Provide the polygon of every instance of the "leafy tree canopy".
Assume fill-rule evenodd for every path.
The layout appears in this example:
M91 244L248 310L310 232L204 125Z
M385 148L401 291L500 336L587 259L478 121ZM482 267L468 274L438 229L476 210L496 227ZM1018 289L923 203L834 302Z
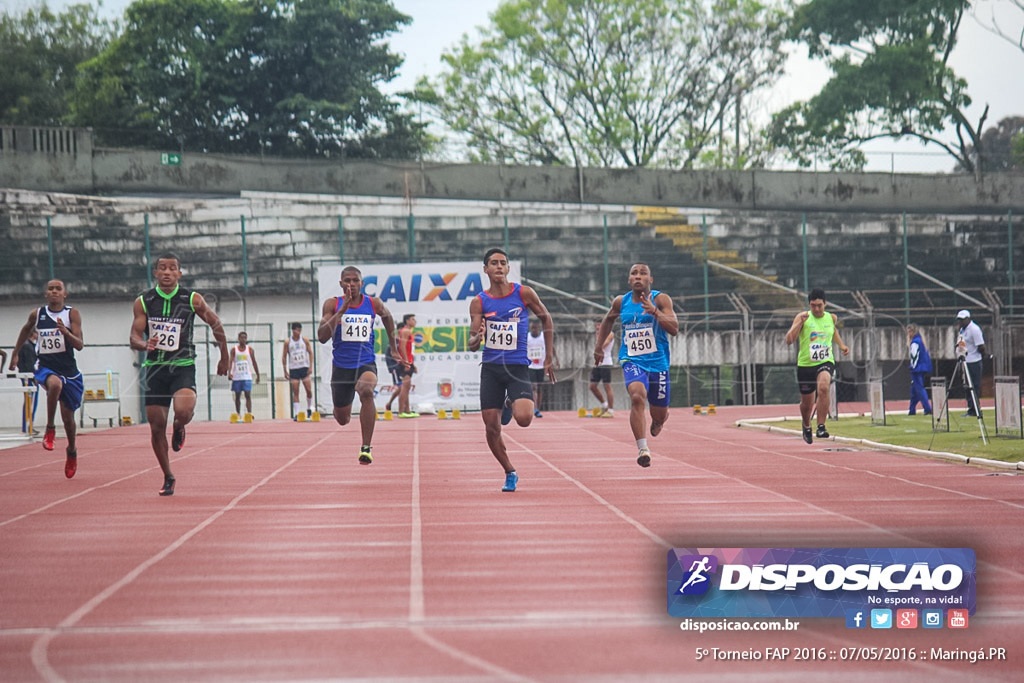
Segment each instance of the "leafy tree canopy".
M812 56L827 59L833 76L816 96L788 107L774 117L771 139L801 165L809 166L816 157L838 168L859 168L865 163L859 146L868 140L908 136L942 148L956 159L962 168L979 174L986 165L986 151L981 135L988 107L974 123L967 118L966 109L971 103L966 84L947 64L956 43L958 30L971 0L811 0L796 10L789 36L806 44ZM952 128L955 139L943 139L943 131Z
M18 15L7 13L0 14L0 119L7 124L54 126L61 125L69 111L69 98L75 87L77 64L97 56L113 37L115 25L99 18L96 8L85 4L72 5L63 12L53 13L44 2Z
M410 21L387 0L138 0L126 10L124 32L100 55L84 65L75 98L75 123L90 126L123 144L126 139L141 145L241 153L270 153L287 155L410 158L419 152L425 138L420 127L378 88L393 78L402 58L390 52L384 39Z
M737 120L749 131L750 125L741 106L743 98L774 82L782 68L783 12L755 0L509 0L501 4L477 43L466 38L443 56L446 69L435 81L421 80L416 94L448 127L464 137L475 161L613 166L670 166L687 168L721 163L723 138L731 139ZM747 164L761 151L751 144L732 154L735 165Z

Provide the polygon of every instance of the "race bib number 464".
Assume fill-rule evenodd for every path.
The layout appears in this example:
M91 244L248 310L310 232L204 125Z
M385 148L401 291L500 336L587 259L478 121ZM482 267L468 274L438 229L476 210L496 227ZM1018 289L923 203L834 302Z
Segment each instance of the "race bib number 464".
M830 357L830 345L822 344L817 344L811 343L809 349L811 361L815 361L822 362L827 361Z

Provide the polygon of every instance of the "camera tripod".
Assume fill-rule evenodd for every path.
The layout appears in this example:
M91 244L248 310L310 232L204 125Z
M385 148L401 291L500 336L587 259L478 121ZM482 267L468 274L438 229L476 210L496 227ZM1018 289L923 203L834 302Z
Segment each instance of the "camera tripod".
M987 434L974 386L967 368L966 360L964 355L958 355L955 369L949 385L950 390L954 385L958 377L960 378L960 386L966 389L968 405L972 406L977 419L983 444L987 445ZM946 391L944 403L940 412L935 414L939 415L948 414L949 391ZM935 430L933 430L932 443L934 440ZM928 449L931 450L931 442Z

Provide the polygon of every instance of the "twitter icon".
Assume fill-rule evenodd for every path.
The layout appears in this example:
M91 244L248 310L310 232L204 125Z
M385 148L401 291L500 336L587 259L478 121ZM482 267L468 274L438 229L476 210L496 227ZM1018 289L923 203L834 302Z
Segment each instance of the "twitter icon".
M892 611L889 609L872 609L870 614L871 618L871 627L875 629L892 629Z

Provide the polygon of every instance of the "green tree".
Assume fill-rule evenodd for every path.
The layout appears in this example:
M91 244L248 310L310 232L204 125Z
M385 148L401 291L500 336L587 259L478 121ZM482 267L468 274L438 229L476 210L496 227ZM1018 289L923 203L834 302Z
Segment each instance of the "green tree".
M988 106L973 124L965 112L971 103L966 82L947 65L969 0L811 0L796 10L789 37L807 44L811 56L826 59L833 75L819 93L806 102L795 103L775 116L770 134L774 143L785 150L800 164L808 167L816 156L837 168L860 168L865 162L858 146L873 139L911 137L941 148L955 158L962 168L978 174L986 167L986 150L980 135L989 110ZM952 129L955 140L941 138L946 129Z
M785 58L780 49L783 12L754 0L509 0L499 6L477 44L464 36L460 44L443 54L445 69L435 81L421 80L416 93L450 129L464 137L474 159L487 162L536 163L569 165L693 167L699 165L721 165L727 138L733 165L746 165L758 152L743 106L754 93L775 81ZM733 149L737 117L748 130L748 143L737 152Z
M286 155L409 158L417 155L425 138L420 126L378 87L393 78L402 59L389 51L384 39L410 20L385 0L138 0L127 9L125 30L104 53L84 66L75 102L76 122L106 131L104 139L153 146L239 153L270 153Z
M96 56L106 47L113 35L114 25L98 17L97 8L84 4L71 5L62 13L53 13L44 2L18 16L4 12L0 17L0 120L10 124L56 126L61 124L69 112L69 98L75 87L78 64Z
M982 135L982 145L987 151L988 160L987 171L1015 171L1024 169L1024 160L1016 157L1014 150L1018 140L1024 141L1024 117L1017 116L1004 118L995 126L990 126ZM958 165L956 170L966 170ZM973 155L973 146L969 151Z

